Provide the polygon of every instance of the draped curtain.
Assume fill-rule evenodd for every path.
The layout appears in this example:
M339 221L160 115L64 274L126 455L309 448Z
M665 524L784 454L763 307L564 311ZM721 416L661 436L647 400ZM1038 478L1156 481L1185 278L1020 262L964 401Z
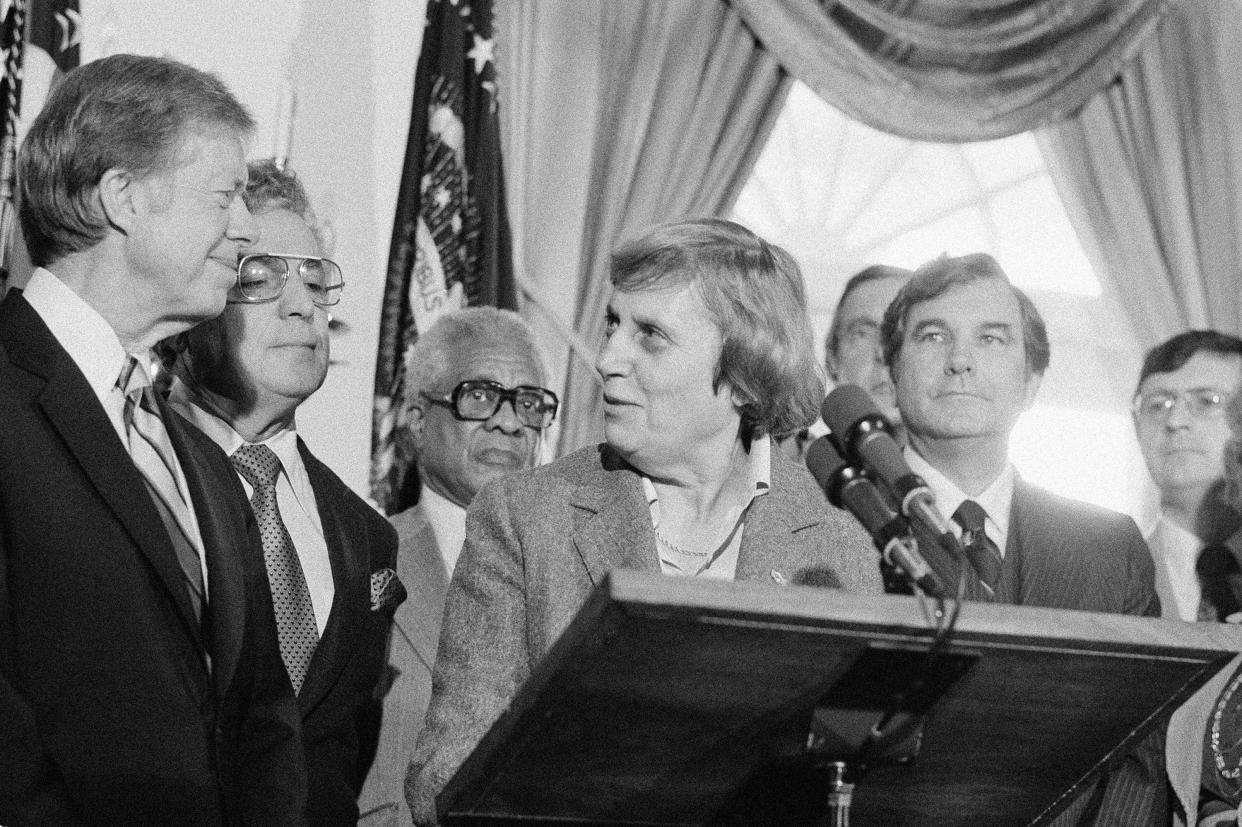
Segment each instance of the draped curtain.
M1037 135L1060 194L1106 291L1126 310L1140 344L1146 349L1187 328L1212 328L1242 334L1242 229L1238 199L1242 193L1242 47L1242 11L1235 2L1200 1L1173 7L1156 33L1110 87L1092 98L1076 116L1038 131Z
M925 141L958 142L1005 137L1067 116L1112 79L1158 21L1166 0L885 0L728 0L756 35L789 72L850 117L892 134Z
M692 216L726 214L747 177L785 98L788 83L774 56L761 48L732 7L700 0L609 0L602 5L600 95L574 306L575 339L583 344L568 365L560 454L600 440L602 430L600 392L593 364L594 349L602 337L604 311L610 287L608 273L610 252L617 242L657 222Z

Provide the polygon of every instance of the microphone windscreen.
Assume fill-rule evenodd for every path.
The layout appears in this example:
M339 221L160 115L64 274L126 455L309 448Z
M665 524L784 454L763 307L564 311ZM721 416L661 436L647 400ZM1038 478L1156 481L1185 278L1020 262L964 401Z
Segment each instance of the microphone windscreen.
M825 423L838 440L844 440L851 428L860 420L880 413L876 404L862 387L852 384L844 384L838 386L826 396L821 406L821 415Z
M808 448L805 461L808 469L821 488L826 488L834 474L848 463L841 455L829 437L823 436L815 440Z

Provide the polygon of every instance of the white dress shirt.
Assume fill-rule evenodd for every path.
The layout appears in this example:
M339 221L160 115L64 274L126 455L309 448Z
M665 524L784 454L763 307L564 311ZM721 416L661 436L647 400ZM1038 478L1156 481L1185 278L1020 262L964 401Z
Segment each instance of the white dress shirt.
M1162 617L1192 622L1196 621L1201 597L1201 588L1195 568L1199 554L1204 544L1196 535L1161 515L1146 538L1155 563L1155 587L1161 602Z
M22 295L40 317L86 379L125 448L129 453L129 437L124 421L125 396L116 383L123 367L127 364L128 356L113 328L100 314L51 272L38 267L33 273ZM198 554L204 587L204 597L210 596L203 543L194 506L180 461L174 451L173 458L175 482L191 518L189 526L184 526ZM133 354L152 376L153 357L150 352Z
M956 536L960 539L963 530L951 517L964 500L972 499L982 507L986 514L985 529L987 535L996 545L1003 559L1005 552L1009 529L1016 472L1012 464L1007 462L1002 472L980 495L973 497L967 495L943 474L934 468L911 447L907 446L903 452L911 470L925 481L932 492L938 509Z
M419 502L430 524L445 565L447 575L450 580L463 547L465 538L466 509L447 499L424 484L422 487Z
M330 557L313 491L297 445L297 435L294 427L290 427L261 442L275 453L281 464L281 473L277 476L276 491L279 511L297 553L309 590L318 632L322 636L327 624L335 592ZM175 379L169 395L169 405L186 418L230 456L247 442L226 422L192 402L185 384ZM253 488L245 478L238 474L248 498L254 495Z

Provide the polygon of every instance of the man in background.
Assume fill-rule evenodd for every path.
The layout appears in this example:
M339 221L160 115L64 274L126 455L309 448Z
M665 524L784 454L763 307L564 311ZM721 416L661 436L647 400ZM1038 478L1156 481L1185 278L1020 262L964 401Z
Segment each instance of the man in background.
M391 518L399 537L398 574L411 590L410 599L397 611L389 651L390 685L386 688L379 746L360 798L361 825L404 825L412 822L404 792L405 777L431 696L431 683L447 587L465 539L466 508L486 481L538 464L544 429L553 421L559 404L554 393L543 387L546 375L529 327L515 312L488 307L471 307L446 314L421 335L409 354L407 431L401 437L417 460L422 486L419 504Z
M830 329L825 341L825 359L827 372L835 384L857 384L870 394L886 418L894 425L900 425L900 414L896 407L893 384L884 358L880 330L885 309L910 277L912 271L887 265L873 265L859 272L849 279L838 302Z
M1242 339L1209 329L1182 333L1151 349L1144 359L1132 407L1134 426L1143 457L1160 497L1160 516L1147 540L1155 562L1156 589L1160 597L1163 616L1188 621L1221 619L1216 610L1236 607L1237 599L1211 593L1217 582L1202 582L1195 568L1200 563L1210 569L1230 564L1231 555L1222 545L1242 524L1242 518L1229 504L1225 496L1226 451L1231 435L1226 409L1242 381Z
M22 227L36 268L24 291L11 291L0 305L0 721L0 820L5 825L116 824L299 824L306 786L295 703L278 653L272 608L258 553L258 531L235 476L219 449L168 409L150 387L153 344L220 313L235 277L238 251L255 237L255 224L240 196L248 176L243 155L253 120L218 79L173 60L118 54L72 70L52 94L23 144L18 162Z
M245 249L224 313L181 336L168 403L228 454L256 514L262 536L263 558L274 602L281 655L298 700L309 783L306 817L309 824L342 827L357 823L356 800L361 779L360 744L374 741L374 715L366 715L384 666L385 648L393 612L405 593L395 576L397 536L390 525L313 455L296 431L296 410L324 383L329 365L328 309L339 301L344 284L340 267L324 254L321 230L299 179L270 161L251 162L244 197L258 230L257 241Z
M1022 480L1008 459L1009 436L1019 416L1033 404L1051 355L1045 324L1030 299L1011 284L993 257L978 253L957 258L941 257L918 268L887 309L882 326L884 349L909 441L904 453L911 469L928 483L944 520L961 540L966 559L950 554L927 532L919 532L919 548L946 584L956 584L964 564L968 599L1023 605L1152 616L1159 613L1151 557L1133 520L1119 513L1055 496ZM1089 789L1054 822L1124 825L1163 824L1167 816L1159 737L1149 739L1106 778L1097 803Z

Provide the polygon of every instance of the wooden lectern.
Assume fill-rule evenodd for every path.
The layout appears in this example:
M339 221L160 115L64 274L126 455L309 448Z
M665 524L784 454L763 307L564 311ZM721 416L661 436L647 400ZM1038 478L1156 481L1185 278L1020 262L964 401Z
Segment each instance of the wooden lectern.
M926 653L936 633L926 605L911 597L859 597L827 589L673 578L651 573L615 571L599 587L438 799L447 824L531 823L660 825L813 823L827 793L823 757L849 759L868 741L853 794L852 825L1046 824L1113 761L1126 753L1234 656L1242 636L1236 628L1091 613L976 603L963 604L953 636L929 669ZM891 721L879 743L867 735L879 717ZM924 688L907 691L916 677Z

